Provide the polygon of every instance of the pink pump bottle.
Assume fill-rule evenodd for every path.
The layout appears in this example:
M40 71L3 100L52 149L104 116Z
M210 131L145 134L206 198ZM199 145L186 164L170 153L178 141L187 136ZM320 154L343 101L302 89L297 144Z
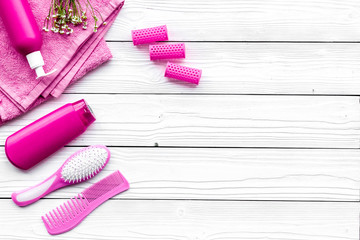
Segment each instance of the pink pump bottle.
M10 162L18 168L26 170L37 164L39 162L52 154L84 132L95 120L95 118L90 108L83 99L74 103L67 104L32 123L8 137L5 144L5 152Z
M43 69L44 61L40 51L42 44L42 39L40 31L30 7L29 3L25 0L0 0L0 14L9 37L15 49L20 53L24 55L27 59L31 69L35 69L36 74L37 78L45 76L51 74L56 70L54 70L46 74Z

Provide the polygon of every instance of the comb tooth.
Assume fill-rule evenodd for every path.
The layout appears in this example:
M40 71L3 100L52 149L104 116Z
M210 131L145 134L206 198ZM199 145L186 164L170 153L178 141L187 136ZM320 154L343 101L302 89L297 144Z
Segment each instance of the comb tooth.
M60 205L60 207L64 216L65 221L68 222L70 219L66 209L64 209L63 205Z
M78 196L77 199L79 205L83 212L85 210L85 206L81 200L81 197Z
M64 223L67 221L66 217L63 212L63 211L59 209L59 207L56 208L56 209L59 214L63 224Z
M78 215L81 211L82 212L80 208L78 206L73 198L71 198L71 203L72 201L74 208L75 206L76 212Z
M56 226L55 222L54 221L49 215L49 213L47 213L46 216L47 219L50 224L51 224L52 228L55 228Z
M48 214L45 214L45 216L42 216L42 218L43 220L50 229L53 229L54 227L53 223L51 222L49 217Z
M47 217L53 228L56 228L57 227L56 223L52 217L50 216L50 212L46 214Z
M79 195L84 207L84 210L88 205L88 204L85 198L82 194L79 194Z
M58 227L59 225L58 221L57 221L56 216L55 218L51 211L49 212L51 219L52 217L54 227Z
M82 193L81 195L82 199L85 204L85 208L86 207L90 204L89 203L86 198Z
M75 208L77 214L80 214L82 212L77 203L75 199L76 198L72 198L71 200L73 204L73 205Z
M75 218L78 213L75 207L72 202L72 200L71 198L68 202L70 208L71 208L73 216L74 216Z
M61 216L60 215L56 210L55 208L52 212L53 212L59 223L59 225L62 225L64 223Z
M77 213L73 206L72 205L71 201L69 200L67 201L69 208L72 210L70 211L74 219L75 216L76 218Z
M78 201L80 206L81 206L84 211L85 209L85 205L82 199L82 197L79 193L77 196L77 199L80 201Z
M119 171L117 171L102 180L101 180L95 184L88 188L83 191L82 193L86 200L90 203L95 200L99 198L99 197L120 186L124 186L124 190L128 189L127 188L125 189L127 183L126 181Z
M56 220L57 225L60 227L61 227L63 223L61 219L55 209L53 209L50 213L52 212L55 220Z
M69 201L68 201L64 203L64 205L66 209L70 220L73 219L74 216L71 209L68 205L69 205Z
M42 219L46 227L46 228L51 229L52 229L52 228L44 216L41 216Z
M80 203L80 199L78 199L78 196L75 196L74 198L76 202L76 204L81 212L84 210L84 209L81 202Z

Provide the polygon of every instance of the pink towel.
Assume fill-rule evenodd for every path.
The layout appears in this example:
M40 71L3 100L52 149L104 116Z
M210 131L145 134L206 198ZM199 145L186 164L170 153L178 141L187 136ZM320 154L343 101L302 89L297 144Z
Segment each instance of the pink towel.
M57 69L56 73L49 76L37 79L34 70L31 70L25 57L17 52L11 45L0 18L0 125L4 122L12 119L18 116L43 102L51 96L56 97L60 96L69 84L74 82L93 69L94 69L111 58L111 54L103 37L115 19L121 8L124 2L123 0L90 0L92 4L101 14L107 25L103 25L100 17L98 23L99 27L97 33L93 32L94 21L88 15L88 26L87 30L83 30L81 26L74 27L74 32L70 35L47 32L42 31L43 41L43 45L41 51L44 58L45 64L44 68L46 72ZM50 0L29 0L32 10L40 28L49 11Z

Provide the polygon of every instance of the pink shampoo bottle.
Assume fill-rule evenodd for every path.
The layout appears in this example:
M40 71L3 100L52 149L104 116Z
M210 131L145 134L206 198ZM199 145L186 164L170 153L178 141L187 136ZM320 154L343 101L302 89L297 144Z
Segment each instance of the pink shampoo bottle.
M36 74L37 78L52 74L55 70L48 73L44 73L43 67L45 64L42 56L40 51L42 44L42 39L40 31L30 7L29 3L25 0L0 0L0 15L2 19L4 25L8 33L10 39L14 48L20 53L24 55L27 59L31 69L35 69Z
M83 99L74 103L67 104L60 108L39 119L27 126L8 137L5 144L5 152L10 162L17 167L21 169L27 170L55 152L80 135L95 121L95 117L89 107Z

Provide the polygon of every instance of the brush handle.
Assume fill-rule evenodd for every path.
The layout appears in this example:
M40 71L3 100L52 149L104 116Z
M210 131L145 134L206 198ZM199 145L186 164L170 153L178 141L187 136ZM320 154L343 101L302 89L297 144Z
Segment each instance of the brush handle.
M56 173L51 176L42 182L32 187L30 187L21 191L15 192L13 193L11 197L15 204L19 206L26 206L33 203L37 201L41 198L53 191L66 185L63 181L62 182L60 178Z

